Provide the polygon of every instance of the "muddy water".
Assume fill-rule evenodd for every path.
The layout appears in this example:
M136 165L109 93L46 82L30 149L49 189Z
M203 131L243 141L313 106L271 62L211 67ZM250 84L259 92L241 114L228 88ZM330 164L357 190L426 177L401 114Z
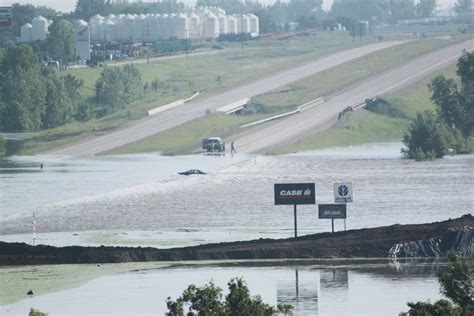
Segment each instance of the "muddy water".
M165 300L169 296L176 298L191 282L200 286L212 280L220 287L226 289L226 284L231 278L242 277L246 280L252 295L260 294L264 302L272 304L282 303L294 305L295 315L395 315L402 311L407 311L406 301L429 300L433 301L440 298L439 288L435 274L439 268L439 264L421 263L400 264L350 265L336 268L316 266L226 266L210 266L162 269L135 270L131 272L97 278L79 287L22 300L14 304L1 306L2 315L26 315L30 307L35 307L52 315L163 315L166 310Z
M474 155L451 157L429 162L417 162L401 159L399 152L400 144L389 143L327 150L295 155L226 158L195 156L181 157L133 156L61 160L53 170L42 171L9 172L9 167L2 169L2 203L6 203L0 222L0 235L13 234L25 234L0 237L5 240L30 238L31 224L31 210L36 212L38 233L50 244L60 239L67 243L146 244L161 246L194 244L211 241L244 239L264 237L284 237L293 235L293 207L273 206L273 184L280 182L315 182L317 203L333 203L333 181L352 181L354 190L354 202L348 206L347 229L403 223L420 223L446 219L472 212L474 203ZM317 219L317 206L299 206L298 211L298 223L301 234L330 231L330 221ZM204 176L177 176L176 171L196 167L211 172ZM59 235L41 235L52 232L76 232ZM336 229L343 229L343 220L336 222Z

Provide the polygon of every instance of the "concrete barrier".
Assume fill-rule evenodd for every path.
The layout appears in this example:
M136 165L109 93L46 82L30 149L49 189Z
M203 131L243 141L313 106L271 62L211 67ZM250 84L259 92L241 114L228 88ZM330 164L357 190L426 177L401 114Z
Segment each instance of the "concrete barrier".
M216 109L216 112L220 112L228 114L232 114L244 108L244 107L250 100L250 98L245 98L243 99L242 99L224 106L220 107Z
M166 104L152 109L147 112L149 116L155 115L156 114L167 110L183 104L186 102L190 101L200 94L197 92L190 97L185 99L182 99Z

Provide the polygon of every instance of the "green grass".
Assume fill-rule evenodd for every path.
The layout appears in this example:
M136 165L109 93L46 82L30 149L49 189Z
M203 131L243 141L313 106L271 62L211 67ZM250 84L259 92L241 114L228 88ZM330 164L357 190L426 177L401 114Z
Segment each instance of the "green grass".
M244 50L234 48L226 49L215 54L196 56L185 58L153 61L147 64L137 64L137 68L141 71L143 80L149 82L157 78L165 88L161 89L158 94L150 94L145 98L127 106L124 110L100 119L94 119L84 123L75 122L56 128L35 133L33 138L25 141L17 154L24 155L29 155L48 150L90 137L121 126L146 115L147 110L191 95L195 91L202 92L198 98L243 84L247 82L306 61L341 50L374 42L374 38L365 38L360 42L353 44L351 38L344 33L317 32L314 36L298 37L283 41L249 41ZM76 69L65 71L64 75L71 74L84 81L84 85L81 89L80 93L91 98L94 94L94 85L102 70L103 69ZM221 77L220 83L216 80Z
M275 112L287 111L312 99L337 91L377 73L402 63L411 58L447 45L452 42L444 40L428 40L405 44L394 49L386 49L344 64L305 79L298 81L275 92L254 98L253 101L261 104ZM144 152L160 151L165 154L189 154L199 147L201 139L214 135L225 137L240 132L238 126L242 124L260 119L262 115L239 116L217 115L195 120L189 123L147 138L143 140L107 152L107 154L126 154ZM401 138L403 134L400 130L394 135L387 135L387 130L394 126L398 126L401 122L396 122L391 125L390 119L386 119L379 127L382 130L364 130L355 138L360 142L392 140L397 137ZM324 147L334 143L339 138L344 140L343 144L349 144L354 132L343 131L325 141ZM366 137L372 133L378 135L380 139L373 139ZM372 113L366 114L375 122L376 120ZM404 130L408 127L408 122L403 122ZM362 122L357 122L357 126L362 125ZM294 151L293 147L287 150Z
M243 116L220 114L213 114L192 121L186 124L176 127L155 135L148 137L137 142L120 147L107 152L104 154L125 154L143 152L154 152L158 151L165 155L188 154L200 148L201 140L212 136L226 137L240 131L240 125L256 120L262 117L261 115Z
M296 82L269 93L253 98L253 102L264 105L267 108L273 108L277 111L292 109L304 103L322 96L327 96L348 86L353 85L369 77L404 63L409 60L426 53L444 47L453 43L451 40L445 40L433 39L407 43L393 48L389 48L368 55L327 70Z
M360 110L355 112L349 112L330 129L325 131L314 134L299 140L295 143L290 145L275 149L269 153L274 154L282 154L300 151L311 150L331 147L348 146L365 143L391 141L401 141L405 132L408 130L412 119L416 118L416 112L430 110L435 111L436 107L430 99L430 94L427 85L435 76L441 73L450 78L456 79L456 66L453 65L430 77L422 81L417 84L383 96L384 99L401 112L406 119L403 119L381 115L364 110Z
M33 266L11 267L4 267L0 268L0 305L11 304L27 297L26 292L33 289L36 295L41 295L79 286L91 280L100 276L132 271L138 267L143 268L158 268L170 265L150 262L149 263L129 264L105 264L98 266L97 264L51 265Z

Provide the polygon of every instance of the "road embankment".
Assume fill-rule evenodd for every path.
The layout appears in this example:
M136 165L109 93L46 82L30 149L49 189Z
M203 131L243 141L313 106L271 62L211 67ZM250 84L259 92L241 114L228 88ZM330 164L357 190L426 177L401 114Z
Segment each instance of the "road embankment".
M157 261L216 260L259 259L295 259L342 258L385 258L393 245L413 241L428 240L441 237L452 229L459 229L468 227L472 231L474 224L474 217L469 214L455 219L427 224L399 225L344 231L333 233L323 233L287 239L263 239L225 243L208 244L199 246L167 249L132 247L81 247L77 246L67 247L57 247L42 245L33 246L23 243L10 243L0 242L0 266L51 264L111 263ZM472 232L464 243L470 250L473 246Z

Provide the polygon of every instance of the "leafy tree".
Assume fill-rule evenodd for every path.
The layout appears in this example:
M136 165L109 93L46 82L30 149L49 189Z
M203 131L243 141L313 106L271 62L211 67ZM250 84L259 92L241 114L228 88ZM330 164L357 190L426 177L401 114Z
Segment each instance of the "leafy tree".
M459 60L457 66L457 73L461 79L461 86L460 90L454 80L445 78L442 74L433 79L429 86L432 95L431 100L437 105L439 117L449 126L461 130L465 137L469 137L474 129L474 52L470 53L465 53Z
M473 12L473 5L472 0L458 0L455 5L454 7L454 11L458 14L472 14Z
M45 110L42 118L43 128L52 128L67 123L72 119L73 111L73 104L64 83L64 80L50 71L45 71L46 73L44 76L46 89Z
M99 14L104 16L112 13L112 5L110 0L77 0L76 7L74 12L74 16L78 19L83 19L89 21L90 17L94 15Z
M36 309L31 308L29 314L29 316L46 316L49 314L45 313L44 313Z
M96 102L101 108L98 114L103 115L112 113L123 107L127 104L141 97L143 86L139 70L133 65L127 65L121 68L116 67L112 68L105 68L102 72L100 77L95 84L96 92Z
M389 22L391 23L395 23L400 20L407 19L412 19L416 17L416 8L414 0L389 0L390 10Z
M260 33L264 34L277 32L281 30L281 28L276 21L269 12L269 10L264 9L260 9L254 12L254 13L259 19L259 27Z
M63 64L68 64L68 63L76 60L75 38L75 34L74 27L71 22L64 19L56 19L49 27L49 34L47 37L47 49L49 54L56 60L61 60Z
M0 135L0 157L3 157L5 154L5 143L3 135Z
M465 261L460 259L458 254L454 252L449 255L449 264L447 268L438 275L439 280L441 287L441 293L464 310L470 310L474 312L474 287L473 282L474 272Z
M33 50L31 46L27 45L14 45L7 47L0 62L0 73L6 73L10 70L15 70L18 66L24 70L33 69L39 69L39 59Z
M437 158L441 158L446 154L448 147L446 140L446 130L438 121L434 113L430 111L427 111L423 113L418 112L415 120L412 124L408 133L403 138L403 142L407 149L403 149L402 151L407 158L421 160Z
M349 17L355 19L365 20L370 21L376 20L377 21L385 21L390 12L390 8L388 0L334 0L331 8L330 15L334 17L338 17L342 16Z
M473 299L474 293L473 281L474 277L474 271L465 260L462 260L456 252L452 252L449 256L449 262L447 268L443 270L438 274L438 278L441 288L441 293L452 301L454 304L447 300L443 299L437 301L433 304L428 302L419 302L406 304L410 307L409 313L402 313L399 315L406 316L466 316L474 314L474 303Z
M191 285L183 292L181 296L174 301L169 296L167 300L168 315L172 316L191 315L211 315L228 316L251 315L260 316L273 315L278 313L291 314L292 306L288 305L279 305L276 307L263 303L259 296L251 297L249 290L242 278L234 278L228 282L229 294L223 299L222 289L215 286L212 281L202 287L198 287ZM185 306L189 310L185 314Z
M436 8L436 0L421 0L417 3L416 8L416 12L417 16L421 18L425 18L433 16L434 12Z

